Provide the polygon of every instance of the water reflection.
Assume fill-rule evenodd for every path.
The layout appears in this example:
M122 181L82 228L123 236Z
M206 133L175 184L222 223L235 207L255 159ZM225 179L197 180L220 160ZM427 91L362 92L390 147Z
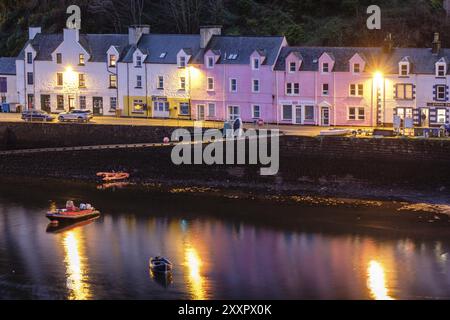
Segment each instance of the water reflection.
M191 246L187 245L185 249L185 266L187 270L188 274L188 279L189 287L193 300L206 300L206 291L204 287L204 279L201 274L202 261L199 256L197 250Z
M372 297L376 300L393 300L393 298L388 295L387 282L386 283L385 271L382 264L377 261L373 260L369 262L368 269L367 274L368 272L368 286L370 290Z
M68 299L73 300L86 300L91 298L90 288L88 283L87 268L85 254L84 241L81 233L81 229L69 231L63 235L63 244L65 255L66 272L67 282L67 288L69 291Z

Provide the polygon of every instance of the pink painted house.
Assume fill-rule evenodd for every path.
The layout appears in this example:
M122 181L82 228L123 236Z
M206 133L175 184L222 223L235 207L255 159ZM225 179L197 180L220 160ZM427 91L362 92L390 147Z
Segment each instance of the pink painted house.
M236 36L222 36L218 32L204 41L205 45L199 53L190 63L192 81L191 94L192 118L199 120L232 120L239 117L245 122L254 122L260 120L273 123L277 120L276 108L273 107L276 103L274 92L276 86L274 74L274 68L281 50L287 43L284 37L276 36L258 37Z
M377 93L373 77L379 49L373 48L284 47L275 66L277 123L330 126L334 125L357 126L370 126L374 120L373 107L377 100Z

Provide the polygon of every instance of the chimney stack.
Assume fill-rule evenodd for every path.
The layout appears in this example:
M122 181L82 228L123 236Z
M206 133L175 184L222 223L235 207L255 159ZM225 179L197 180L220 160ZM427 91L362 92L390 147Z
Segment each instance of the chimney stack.
M201 26L200 29L200 47L201 49L205 49L211 39L214 35L219 35L220 37L222 30L222 26L216 25L212 25L214 26Z
M41 27L29 27L29 40L33 40L34 39L36 35L42 32Z
M432 45L432 53L436 55L438 55L440 53L441 47L441 43L439 35L440 34L436 32L435 34L434 32L434 39Z
M388 33L384 41L383 46L383 51L384 53L389 54L391 53L393 49L393 45L392 34L390 33Z
M443 3L443 7L446 12L446 13L449 18L450 14L450 0L444 0Z
M79 42L79 30L77 29L70 29L66 28L64 29L63 30L63 37L64 41L70 41Z
M137 44L144 33L145 34L149 34L150 32L150 26L148 25L134 25L129 27L129 34L128 32L129 40L129 44L132 45L137 45Z

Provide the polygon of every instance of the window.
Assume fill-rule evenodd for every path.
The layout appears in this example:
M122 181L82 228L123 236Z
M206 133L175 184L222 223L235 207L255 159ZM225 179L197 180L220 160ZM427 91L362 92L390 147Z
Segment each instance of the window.
M115 111L117 107L117 97L110 97L110 111Z
M305 115L304 116L304 120L307 121L314 121L314 106L310 105L305 105L304 108Z
M138 55L136 57L136 62L135 66L138 67L142 67L142 57Z
M409 74L409 64L407 63L403 63L401 64L400 65L400 76L408 76Z
M57 86L63 86L63 73L57 73Z
M27 62L28 64L32 64L33 62L33 56L32 52L28 52L27 55Z
M328 96L329 94L329 85L328 83L324 83L323 85L322 83L322 95L324 96Z
M228 106L228 110L229 120L235 120L240 117L240 110L239 106Z
M85 64L85 58L84 54L79 54L79 65L84 66Z
M296 62L290 62L289 67L289 71L290 73L294 73L297 69L296 64Z
M141 75L137 75L136 80L136 88L142 88L142 77Z
M112 67L116 67L117 61L116 55L111 54L109 57L109 66Z
M167 53L168 52L162 52L159 57L160 59L164 59L166 57Z
M230 79L230 92L237 92L237 79Z
M158 89L164 89L164 77L162 76L158 76L157 90Z
M215 78L209 77L207 79L207 90L210 91L214 91L214 79Z
M359 63L355 63L353 66L353 72L356 73L360 73L360 65Z
M62 64L62 55L61 53L57 53L56 56L56 63L58 64Z
M180 103L179 110L179 114L182 115L189 115L190 113L190 107L189 103Z
M286 83L286 94L289 95L299 95L299 83Z
M79 76L79 86L80 88L84 88L86 87L85 74L80 73Z
M183 91L186 89L186 81L185 77L180 77L180 90L184 90Z
M60 110L64 110L64 96L62 95L57 95L57 109Z
M1 98L1 103L6 103L7 101L6 96L2 95Z
M360 97L364 95L364 88L363 84L350 84L350 96L356 97Z
M154 104L154 111L159 112L169 112L169 103L165 101L155 101Z
M216 105L213 103L209 103L208 106L208 115L210 118L214 118L216 115Z
M445 124L446 122L446 109L437 109L437 123L441 124Z
M411 118L413 117L413 113L412 108L410 108L398 107L397 109L396 107L397 114L400 118L400 119L404 120L406 118Z
M260 111L260 106L258 105L253 105L252 108L252 117L255 119L260 119L261 114L260 113L261 109Z
M110 74L109 77L109 87L112 88L117 88L117 75L113 74Z
M282 108L282 120L287 120L292 121L292 105L283 105Z
M365 120L365 109L362 107L350 107L348 111L348 120Z
M207 63L207 67L209 68L213 68L214 66L214 57L210 56L209 58L208 56Z
M260 81L257 79L253 79L252 90L252 92L257 93L261 92L260 91Z
M435 94L436 100L445 101L446 99L446 92L447 90L446 85L438 85L434 88L436 88L436 96Z
M33 85L34 83L34 77L32 72L28 72L27 75L27 84L29 85Z
M186 66L186 57L184 56L180 56L179 59L179 67L181 68L185 68Z
M325 73L329 73L329 63L323 63L322 66L322 72Z
M414 99L413 86L412 84L397 84L396 87L396 98L400 100L410 100Z
M133 99L133 113L144 113L144 105L143 100L139 99L135 99L134 101Z
M439 64L437 65L436 76L439 77L445 77L446 75L446 65L444 64Z
M87 105L86 107L86 96L80 96L79 99L79 105L80 109L84 109L82 110L86 109Z
M254 58L253 61L253 70L259 70L260 66L260 62L259 58Z

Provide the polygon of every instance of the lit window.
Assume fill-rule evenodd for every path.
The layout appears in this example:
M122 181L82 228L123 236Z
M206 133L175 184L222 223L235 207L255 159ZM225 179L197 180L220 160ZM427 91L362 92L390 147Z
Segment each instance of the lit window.
M441 124L445 124L446 122L446 109L437 109L437 123Z
M57 73L57 86L63 86L63 73Z
M85 74L80 73L79 76L79 87L82 88L86 87Z
M112 88L117 88L117 75L110 75L109 78L109 87Z
M181 90L185 90L186 88L186 81L185 77L180 77L180 88Z
M143 100L139 99L135 99L133 102L133 113L144 113L144 105Z
M362 107L350 107L348 110L348 120L365 120L365 109Z
M85 58L84 54L80 54L79 57L79 65L85 65Z
M396 99L403 100L410 100L414 99L413 85L411 84L397 84L396 87Z
M353 68L353 72L356 73L360 73L360 65L359 63L355 63Z
M109 58L109 66L111 67L115 67L117 63L117 60L116 55L111 54Z

